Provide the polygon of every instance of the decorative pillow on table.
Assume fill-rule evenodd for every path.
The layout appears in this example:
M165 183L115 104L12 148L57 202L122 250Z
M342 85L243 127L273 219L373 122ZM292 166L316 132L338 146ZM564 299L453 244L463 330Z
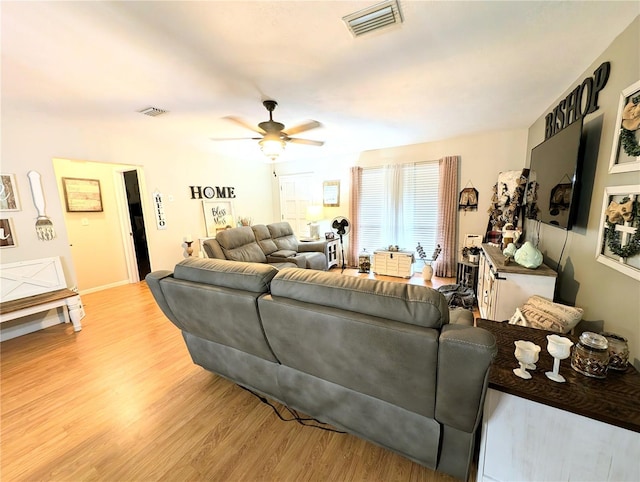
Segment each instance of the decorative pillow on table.
M582 308L568 306L557 303L540 296L534 295L527 300L516 312L508 323L516 325L524 326L566 334L572 330L582 318L583 312Z

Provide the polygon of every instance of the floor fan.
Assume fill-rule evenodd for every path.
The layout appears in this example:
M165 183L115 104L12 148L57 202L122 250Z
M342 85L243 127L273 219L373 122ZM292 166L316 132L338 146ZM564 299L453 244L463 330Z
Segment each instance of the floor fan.
M349 234L351 228L350 221L344 217L340 216L333 219L331 226L334 231L338 234L340 240L342 263L342 273L346 267L344 253L343 237Z

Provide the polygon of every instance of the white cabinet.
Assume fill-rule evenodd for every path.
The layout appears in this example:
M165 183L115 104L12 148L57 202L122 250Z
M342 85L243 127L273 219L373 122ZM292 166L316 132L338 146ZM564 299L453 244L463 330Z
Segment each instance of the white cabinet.
M640 481L640 464L637 459L640 452L640 434L635 432L489 388L485 401L477 478L477 482L542 481L570 480L599 482L606 481Z
M373 267L373 271L375 274L399 277L410 278L413 273L413 253L409 252L393 251L380 250L374 252Z
M334 266L338 265L339 258L338 254L339 240L337 239L329 239L326 243L325 251L325 255L327 259L327 270Z
M505 259L500 248L487 244L483 244L480 256L477 294L479 311L482 318L491 320L502 321L510 319L515 312L515 309L523 304L533 295L537 295L553 300L557 273L544 264L536 269L529 269L521 266L512 261L506 266Z

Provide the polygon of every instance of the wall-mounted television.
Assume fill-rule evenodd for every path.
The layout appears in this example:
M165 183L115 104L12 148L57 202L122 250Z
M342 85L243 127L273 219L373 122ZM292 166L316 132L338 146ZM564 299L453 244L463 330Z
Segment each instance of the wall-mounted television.
M526 200L526 217L532 219L567 230L571 229L575 221L577 212L582 168L582 151L581 147L582 127L582 119L579 119L532 149L531 156L529 181L527 185Z

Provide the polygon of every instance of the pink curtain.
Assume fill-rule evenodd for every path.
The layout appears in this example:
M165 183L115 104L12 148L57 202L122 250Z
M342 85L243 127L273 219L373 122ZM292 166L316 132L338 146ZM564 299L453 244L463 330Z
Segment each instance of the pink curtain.
M439 205L438 222L437 243L441 245L442 250L441 254L435 265L435 275L441 277L455 277L457 268L456 249L457 192L458 186L457 173L459 160L459 156L448 156L439 160Z
M358 245L359 243L357 226L359 221L358 217L360 202L360 197L362 174L362 168L356 166L350 168L350 205L348 218L351 223L351 227L347 258L347 264L352 267L357 266L358 258Z

